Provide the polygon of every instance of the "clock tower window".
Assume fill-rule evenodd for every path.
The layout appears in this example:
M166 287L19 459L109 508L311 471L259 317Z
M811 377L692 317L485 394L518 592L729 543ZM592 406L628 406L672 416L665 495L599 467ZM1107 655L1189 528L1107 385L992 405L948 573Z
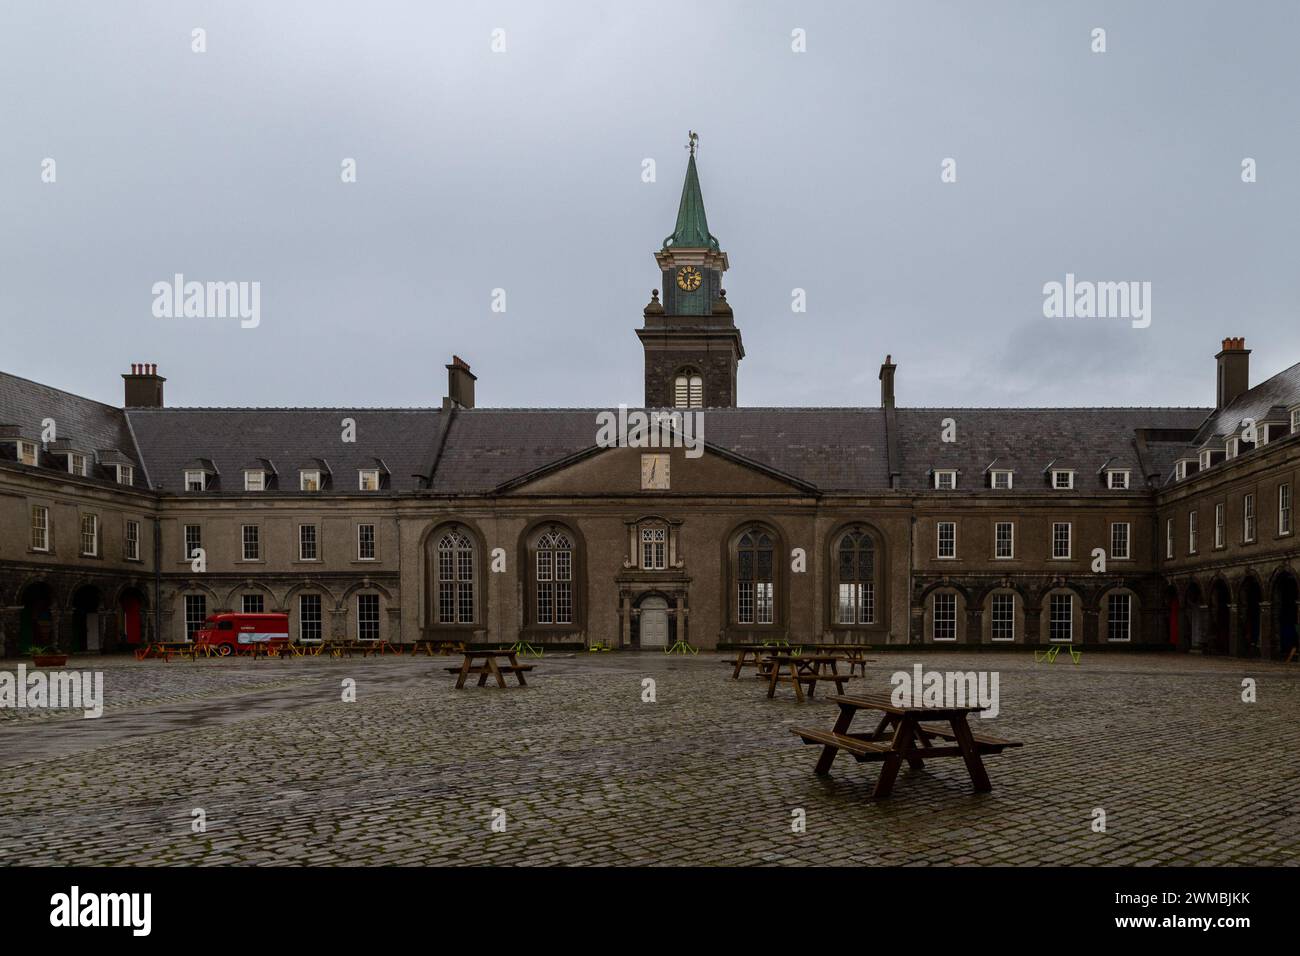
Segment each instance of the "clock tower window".
M688 368L680 371L675 378L674 397L674 407L683 408L703 408L703 378L696 369Z

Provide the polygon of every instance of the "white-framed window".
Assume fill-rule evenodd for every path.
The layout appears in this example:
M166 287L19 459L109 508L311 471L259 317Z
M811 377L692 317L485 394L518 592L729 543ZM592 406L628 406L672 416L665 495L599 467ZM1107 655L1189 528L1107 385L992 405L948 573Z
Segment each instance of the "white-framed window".
M364 491L376 491L380 490L380 473L379 469L363 469L359 471L359 490Z
M1109 470L1107 473L1108 488L1112 490L1127 490L1129 486L1130 471L1126 470Z
M1278 535L1289 535L1292 531L1292 506L1291 485L1283 482L1278 489Z
M941 559L956 559L956 527L955 522L947 521L939 521L937 525L937 557Z
M195 633L203 627L207 616L206 595L200 594L186 594L184 598L185 617L184 622L186 640L193 641Z
M1068 522L1054 522L1052 526L1052 559L1069 559L1072 554L1072 524Z
M551 624L564 625L573 623L573 542L562 528L550 528L539 537L532 549L535 583L535 617L538 624Z
M248 492L260 492L265 490L266 486L266 471L253 469L244 471L244 490Z
M1300 407L1297 407L1290 410L1290 432L1295 433L1300 432Z
M1054 593L1050 595L1049 608L1049 640L1053 642L1070 642L1073 638L1073 595L1068 593Z
M1127 560L1130 556L1130 524L1126 522L1116 522L1111 524L1111 559L1116 560Z
M1059 490L1070 490L1074 488L1074 471L1067 469L1053 469L1051 473L1052 479L1052 488Z
M1226 539L1226 522L1225 507L1224 503L1216 503L1215 510L1214 546L1217 550L1225 547Z
M323 635L322 626L321 599L320 594L300 594L299 599L299 641L305 643L320 643Z
M1238 436L1234 436L1227 439L1225 446L1225 456L1228 461L1238 456L1240 443Z
M261 559L260 544L260 525L242 525L241 532L243 561L257 561Z
M125 526L124 553L126 559L136 561L140 559L140 521L133 519L127 519Z
M1132 596L1127 593L1113 593L1108 596L1107 627L1108 642L1128 642L1131 638L1132 606Z
M71 474L84 477L88 475L88 461L85 455L77 453L71 453L67 456L68 468L68 472Z
M475 545L470 536L454 526L440 536L437 548L438 623L447 624L474 624L476 612L475 591L476 569Z
M376 525L367 523L357 525L358 560L367 561L376 560Z
M22 464L35 466L38 461L38 447L36 443L27 441L17 441L18 459Z
M201 526L197 524L184 524L183 529L183 560L188 561L196 557L196 551L202 548L202 539Z
M956 595L952 593L935 593L933 597L932 614L932 636L934 641L955 641L957 637L956 614Z
M321 474L320 470L304 470L300 472L300 490L304 492L317 492L321 490Z
M1015 641L1015 593L1001 592L992 595L991 640L997 642L1004 642Z
M1186 479L1188 472L1188 461L1184 460L1178 460L1175 465L1175 478L1178 482Z
M1199 513L1195 508L1189 512L1188 519L1188 553L1193 555L1197 553L1199 545Z
M1174 519L1171 517L1166 520L1166 559L1171 560L1174 558Z
M265 606L264 595L260 592L242 594L241 601L242 612L246 614L257 614L264 613Z
M206 486L206 473L201 470L186 470L184 473L184 484L186 492L201 492L205 490Z
M80 547L82 556L95 557L99 556L99 523L98 516L93 514L87 514L81 516Z
M49 523L49 509L42 505L31 505L31 547L32 551L48 552L50 548Z
M1248 543L1256 541L1256 525L1255 496L1252 492L1244 495L1243 502L1243 541Z
M995 522L995 559L1014 559L1014 522L1008 521Z
M849 530L842 535L837 548L835 569L839 602L838 623L846 625L861 624L874 624L876 620L875 610L876 552L874 539L863 530Z
M362 641L377 641L380 636L380 619L379 594L361 593L357 595L357 640Z
M662 570L666 569L667 553L667 529L661 526L654 526L641 528L641 543L642 547L641 566L643 570Z
M1013 486L1013 471L1005 469L999 469L991 471L992 483L992 488L999 490L1010 490Z
M934 486L936 490L955 490L957 485L957 474L956 470L945 469L934 471Z
M776 554L774 537L760 526L745 531L737 541L735 548L737 599L737 624L774 624L774 591Z
M133 466L129 465L120 464L116 466L116 479L118 484L130 486L134 481L134 473Z
M299 561L315 561L319 559L319 553L317 535L317 526L313 524L301 524L299 528Z
M693 369L685 369L676 376L674 382L674 405L678 408L703 408L703 380L699 372Z
M1199 467L1202 472L1210 468L1212 463L1212 451L1209 449L1203 449L1199 454Z

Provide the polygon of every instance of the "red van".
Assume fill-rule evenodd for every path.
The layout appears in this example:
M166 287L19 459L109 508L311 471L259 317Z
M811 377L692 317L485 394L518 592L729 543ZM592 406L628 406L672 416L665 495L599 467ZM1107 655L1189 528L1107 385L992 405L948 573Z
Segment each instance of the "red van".
M266 613L225 613L207 616L204 626L195 632L195 644L215 645L219 656L227 656L253 643L282 644L289 642L289 623L287 614Z

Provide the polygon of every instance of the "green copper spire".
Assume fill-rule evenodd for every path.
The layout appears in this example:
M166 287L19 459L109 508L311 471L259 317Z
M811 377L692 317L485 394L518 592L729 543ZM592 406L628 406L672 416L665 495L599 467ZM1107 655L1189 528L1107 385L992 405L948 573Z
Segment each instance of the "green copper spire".
M719 252L719 241L709 232L695 160L696 135L693 131L690 135L690 155L681 197L674 233L664 240L663 248L705 248Z

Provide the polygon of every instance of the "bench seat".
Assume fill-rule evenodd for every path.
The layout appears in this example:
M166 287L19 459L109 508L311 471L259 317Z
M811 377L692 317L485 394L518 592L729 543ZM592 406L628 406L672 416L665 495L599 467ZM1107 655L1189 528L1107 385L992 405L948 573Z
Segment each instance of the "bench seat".
M1023 746L1022 742L1014 741L989 735L984 735L972 733L972 738L975 744L982 748L995 748L999 751L1007 747L1019 747ZM956 735L949 729L938 728L924 724L918 724L919 729L924 735L937 737L950 741L956 741Z
M851 754L860 762L868 760L880 760L889 752L890 746L886 743L878 743L861 739L857 737L834 733L830 731L806 728L792 728L792 732L801 737L804 743L838 748Z

